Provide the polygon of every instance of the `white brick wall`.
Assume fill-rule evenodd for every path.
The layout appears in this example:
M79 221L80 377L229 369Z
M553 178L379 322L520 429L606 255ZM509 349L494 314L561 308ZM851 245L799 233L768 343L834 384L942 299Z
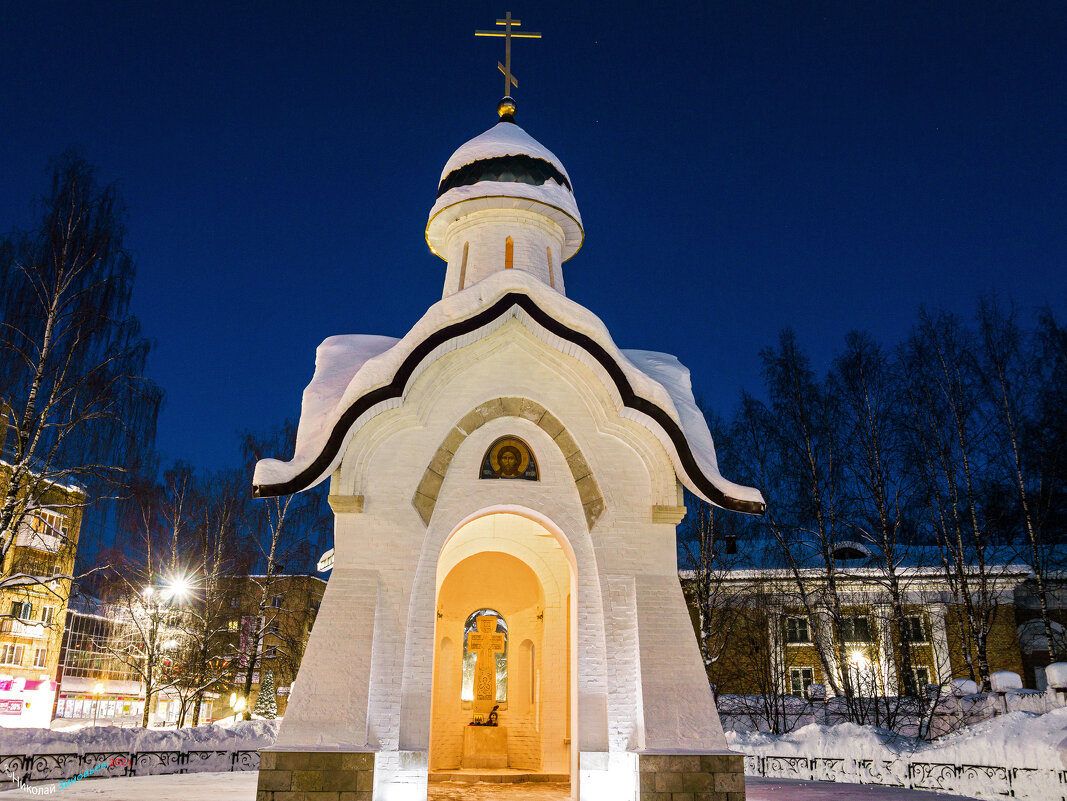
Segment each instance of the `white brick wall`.
M446 250L448 261L444 292L444 297L458 291L461 273L465 289L492 273L505 269L505 243L508 236L513 238L513 268L530 273L546 284L552 284L561 294L565 294L560 260L565 238L563 230L557 223L542 214L522 209L485 209L468 214L450 226L446 238ZM552 279L549 275L548 248L552 250ZM465 272L462 265L465 245L467 257Z

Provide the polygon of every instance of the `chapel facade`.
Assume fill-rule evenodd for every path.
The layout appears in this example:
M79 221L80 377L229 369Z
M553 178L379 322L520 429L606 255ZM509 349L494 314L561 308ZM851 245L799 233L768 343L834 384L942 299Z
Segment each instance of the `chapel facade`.
M685 513L682 487L727 509L759 515L765 506L759 491L729 482L718 471L711 435L693 399L687 371L669 354L620 350L595 314L566 297L563 266L583 245L584 232L570 177L559 159L514 122L514 103L504 100L498 124L458 148L443 169L425 233L430 250L446 262L443 296L404 337L340 336L327 339L317 351L315 376L305 391L295 452L289 461L263 460L255 469L254 490L259 497L297 492L327 481L336 521L332 572L276 744L261 754L260 794L353 791L367 800L426 799L428 781L486 776L569 782L572 798L626 800L662 793L716 792L729 801L744 799L743 759L726 746L678 577L675 527Z

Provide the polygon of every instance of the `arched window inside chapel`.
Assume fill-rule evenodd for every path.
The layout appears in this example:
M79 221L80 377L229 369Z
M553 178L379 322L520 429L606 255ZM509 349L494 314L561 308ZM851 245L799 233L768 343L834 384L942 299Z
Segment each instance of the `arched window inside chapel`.
M469 638L472 633L477 634L477 618L485 616L496 616L495 634L503 635L503 649L495 654L496 680L496 702L502 703L507 700L508 646L507 638L508 632L506 620L497 611L490 609L478 609L470 614L464 625L461 701L474 701L474 686L475 670L478 653L470 648Z

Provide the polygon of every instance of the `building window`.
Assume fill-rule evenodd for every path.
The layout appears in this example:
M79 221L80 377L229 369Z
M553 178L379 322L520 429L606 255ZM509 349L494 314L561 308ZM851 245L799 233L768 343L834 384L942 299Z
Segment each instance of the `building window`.
M811 667L795 667L789 669L789 694L806 699L808 693L808 689L814 681L814 669Z
M33 662L34 667L39 667L43 668L46 667L47 661L47 648L35 648L34 664Z
M925 630L922 616L918 615L909 616L905 619L904 642L914 644L918 644L927 642Z
M905 695L911 697L917 697L924 691L926 686L930 683L930 675L928 667L913 667L911 675L906 675L904 685Z
M505 244L505 269L513 269L513 257L514 245L512 236L507 236Z
M786 642L792 644L806 644L810 643L808 624L807 618L802 617L786 617Z
M854 616L850 617L843 617L840 622L840 633L843 642L850 643L868 643L872 642L870 619L864 616Z
M55 607L46 606L42 608L41 618L45 625L50 625L53 623L55 614Z
M6 665L20 666L23 659L24 649L24 645L4 644L0 653L0 662Z
M240 622L238 619L228 620L227 627L229 631L238 631L240 628Z
M38 508L27 512L21 522L15 544L19 546L32 548L57 554L64 544L67 527L67 518L63 515L50 509Z
M282 595L274 595L271 600L271 607L273 608L280 609L282 606Z
M280 629L279 623L276 619L272 620L268 627L268 633L272 635L278 636Z
M496 617L495 634L503 635L503 649L495 652L496 691L495 700L500 703L507 700L507 625L500 613L490 609L481 609L474 612L468 617L464 627L461 700L466 701L474 701L474 690L475 670L478 653L469 648L469 639L472 634L478 635L477 621L478 617Z
M309 607L310 611L315 612L319 610L321 602L321 598L316 597L312 597L309 603Z
M265 648L263 653L263 657L267 659L273 659L277 657L277 646L270 646Z
M40 577L49 577L59 573L58 565L53 557L37 551L25 551L17 554L12 566L12 573L17 574L22 574Z
M863 559L869 556L858 548L852 546L846 545L837 548L833 552L833 559L838 562L849 562Z
M724 552L728 555L737 555L737 538L734 536L728 536L724 538Z
M11 608L11 616L20 620L32 620L32 605L30 602L20 601L13 601Z

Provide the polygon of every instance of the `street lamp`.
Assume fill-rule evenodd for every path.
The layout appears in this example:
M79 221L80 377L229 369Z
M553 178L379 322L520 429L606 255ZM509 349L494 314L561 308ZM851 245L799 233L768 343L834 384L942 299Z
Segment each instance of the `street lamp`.
M94 699L94 704L93 727L95 728L97 724L97 717L100 700L100 697L104 690L104 685L98 681L95 686L93 691Z
M230 704L234 710L234 721L236 724L239 713L244 710L246 703L244 697L238 697L235 693L231 693Z

